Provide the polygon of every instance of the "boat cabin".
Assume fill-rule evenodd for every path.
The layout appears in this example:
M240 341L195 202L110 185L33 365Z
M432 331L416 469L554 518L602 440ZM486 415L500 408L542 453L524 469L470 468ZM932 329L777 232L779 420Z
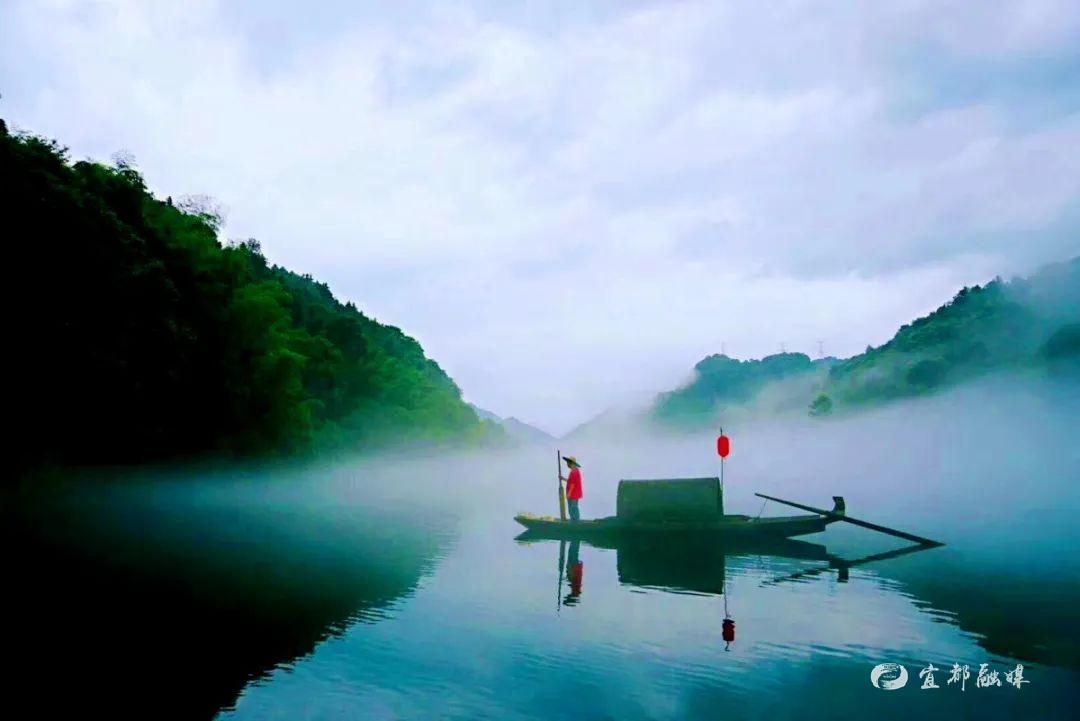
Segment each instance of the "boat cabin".
M616 516L620 521L643 522L715 522L724 516L722 489L718 477L667 479L623 479L618 484Z

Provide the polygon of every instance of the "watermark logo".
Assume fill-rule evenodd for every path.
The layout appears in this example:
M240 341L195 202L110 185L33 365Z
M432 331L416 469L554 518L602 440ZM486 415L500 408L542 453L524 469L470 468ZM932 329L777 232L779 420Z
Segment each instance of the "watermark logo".
M908 673L905 667L897 663L880 663L873 668L870 675L870 682L877 688L884 690L897 690L904 687L908 680ZM979 663L974 685L978 688L1003 687L1003 681L1000 670L991 670L988 663ZM961 692L966 691L966 685L972 674L971 666L953 663L951 669L947 669L948 677L945 681L946 686L958 686ZM1019 690L1031 681L1024 678L1024 665L1016 664L1014 668L1004 673L1004 685L1010 685ZM920 689L941 689L935 678L935 673L944 670L930 663L917 674L922 681Z
M874 667L870 674L870 682L876 687L883 690L897 690L904 687L907 683L908 679L908 673L906 669L903 665L896 663L881 663Z

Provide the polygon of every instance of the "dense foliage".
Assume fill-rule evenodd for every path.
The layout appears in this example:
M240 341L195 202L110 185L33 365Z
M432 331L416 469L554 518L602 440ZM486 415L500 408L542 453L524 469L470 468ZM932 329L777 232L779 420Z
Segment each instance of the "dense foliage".
M832 366L823 392L839 405L863 404L929 393L994 371L1043 369L1066 372L1080 361L1080 323L1080 258L1064 263L1048 266L1029 278L1008 281L997 279L981 287L963 288L951 301L928 315L902 327L889 342Z
M129 461L217 451L290 452L325 445L363 447L389 440L460 441L499 435L464 402L456 385L413 339L336 300L324 284L268 264L255 240L224 245L218 241L218 218L207 204L155 200L131 164L68 163L65 149L39 137L10 135L0 120L0 204L12 257L8 287L14 289L10 357L13 362L9 415L14 421L15 451L25 464L47 459L66 462Z
M1042 351L1047 362L1056 370L1067 370L1070 366L1074 368L1080 363L1080 323L1071 323L1063 326L1053 333L1043 346Z
M744 409L767 393L791 399L789 404L771 402L771 409L797 407L813 416L827 416L842 409L880 403L899 398L924 395L994 371L1047 372L1080 379L1080 257L1068 262L1047 266L1029 278L1004 281L999 278L981 287L964 288L949 302L927 316L902 327L888 343L845 360L824 359L812 362L806 355L791 353L768 356L760 360L741 361L722 355L709 356L695 365L693 380L677 390L659 395L651 409L653 419L697 426L717 421L720 414ZM794 383L795 378L811 381Z
M822 416L830 414L833 409L833 404L830 398L823 393L816 396L810 405L809 412L811 416Z

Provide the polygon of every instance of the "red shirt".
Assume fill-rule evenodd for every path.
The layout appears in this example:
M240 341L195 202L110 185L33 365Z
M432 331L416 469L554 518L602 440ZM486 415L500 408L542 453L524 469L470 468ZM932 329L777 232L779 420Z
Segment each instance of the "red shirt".
M571 589L571 595L576 596L580 595L582 591L583 573L583 562L579 561L571 567L569 573L569 577Z
M566 492L568 500L578 500L583 497L582 480L581 473L579 468L572 468L566 481Z

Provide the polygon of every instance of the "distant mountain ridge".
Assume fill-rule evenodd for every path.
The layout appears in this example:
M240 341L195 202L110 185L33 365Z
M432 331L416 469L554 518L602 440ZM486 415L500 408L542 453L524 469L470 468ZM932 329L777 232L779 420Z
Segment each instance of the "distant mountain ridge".
M985 285L961 289L953 299L928 315L900 328L891 341L833 365L816 401L821 406L841 408L930 393L998 370L1068 372L1080 363L1080 256L1071 260L1044 267L1029 277L1005 281L998 278Z
M723 406L749 402L766 386L780 381L812 375L821 375L836 360L831 358L812 360L803 353L779 353L756 360L738 360L722 354L709 356L695 364L693 379L681 388L658 395L651 411L652 419L664 422L692 423L698 420L710 420L716 411Z
M524 443L534 444L551 442L555 440L554 436L530 424L513 417L502 417L492 412L475 405L470 404L479 417L484 420L494 423L501 427L508 437L512 440Z
M765 415L788 411L819 416L936 392L993 372L1008 371L1062 374L1080 379L1080 256L1067 261L1046 266L1026 278L996 279L984 285L961 289L952 299L928 315L900 328L887 343L846 359L826 358L813 360L803 353L779 353L759 359L739 360L720 354L708 356L694 366L692 378L679 388L659 394L648 409L640 414L604 412L570 432L575 437L617 427L635 418L663 426L705 426L733 413Z

